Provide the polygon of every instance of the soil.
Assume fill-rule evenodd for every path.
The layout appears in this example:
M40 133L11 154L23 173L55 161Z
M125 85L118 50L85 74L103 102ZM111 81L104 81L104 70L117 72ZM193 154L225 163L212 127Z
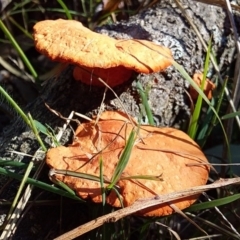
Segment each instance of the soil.
M96 31L120 39L132 38L145 39L161 44L170 48L176 61L183 66L191 77L194 73L203 70L205 52L201 43L196 34L175 4L169 0L162 0L161 2L131 18L127 21L119 22L112 25L107 25L96 29ZM165 72L146 75L142 74L136 75L128 82L114 89L124 105L125 110L134 117L142 116L141 121L147 123L144 111L142 111L141 101L136 89L136 81L140 82L144 89L148 89L149 103L153 112L156 125L161 127L170 126L185 129L188 123L191 111L189 98L186 93L188 85L179 72L170 66ZM50 111L45 104L67 118L72 110L90 117L104 110L122 110L120 103L113 93L108 90L103 102L104 88L95 87L90 85L86 85L76 81L72 77L72 66L68 66L60 75L53 78L44 83L38 97L25 108L25 112L30 112L32 117L43 124L48 124L56 131L62 128L65 121ZM33 205L25 214L12 239L50 239L60 234L60 216L62 216L62 233L91 219L85 215L86 206L48 194L58 202L53 206L39 206ZM206 42L212 37L212 46L220 65L221 73L230 75L234 65L235 48L232 33L227 15L221 8L191 1L183 1L186 11ZM14 160L28 163L30 158L9 151L18 151L33 155L39 147L35 137L17 115L11 122L5 122L0 135L0 156L6 160ZM12 200L18 187L18 183L14 182L12 186L1 192L1 199ZM66 144L72 141L72 131L69 127L64 133L61 143ZM41 178L47 181L48 167L44 168ZM208 77L213 79L215 72L211 66ZM3 186L6 182L6 178L1 177L0 181ZM35 190L32 199L38 195L39 191ZM5 207L1 212L5 214L9 208ZM236 23L240 22L238 16L236 16ZM1 118L6 117L1 111ZM73 129L77 125L72 123Z

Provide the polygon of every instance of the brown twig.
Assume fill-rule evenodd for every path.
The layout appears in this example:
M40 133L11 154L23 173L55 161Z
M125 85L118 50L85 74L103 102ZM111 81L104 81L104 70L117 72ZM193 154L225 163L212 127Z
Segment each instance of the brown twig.
M105 223L111 222L115 222L127 216L147 208L165 203L190 196L196 195L208 190L230 185L240 183L240 177L236 178L228 179L221 179L211 184L207 185L199 186L184 190L167 194L161 196L157 196L153 198L143 199L136 201L133 205L119 210L95 219L68 232L54 239L56 240L60 240L73 239L86 233L96 228L101 226Z

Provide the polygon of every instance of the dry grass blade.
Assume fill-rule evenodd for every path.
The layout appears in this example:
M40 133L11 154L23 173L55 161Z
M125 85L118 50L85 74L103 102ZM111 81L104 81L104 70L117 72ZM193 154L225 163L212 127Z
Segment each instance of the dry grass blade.
M128 112L123 103L120 99L116 93L105 81L100 78L98 78L99 81L105 85L105 87L109 89L114 95L117 99L118 99L119 103L124 111L127 115L129 119L133 126L135 126L134 121L133 123L132 119L128 113Z
M240 235L239 233L235 227L233 225L227 218L224 213L222 213L218 207L215 207L215 209L216 211L223 220L233 231L240 239ZM212 201L207 195L206 193L204 194L205 196L208 200L208 201Z
M68 118L64 117L61 113L53 109L46 103L45 104L45 105L49 110L51 112L60 118L66 121L67 124L69 124L71 120L71 122L76 122L79 126L80 122L78 119L73 119L73 115L75 115L75 114L77 115L74 111L71 112L69 117ZM85 120L91 121L91 119L83 115L79 115L79 113L78 116L83 117L84 117Z
M3 67L9 72L17 77L21 78L27 81L28 80L32 77L31 76L25 72L23 73L22 71L18 70L15 68L10 64L2 57L0 57L0 65Z
M195 0L193 1L200 2L211 5L219 6L225 8L226 8L226 4L225 0ZM234 4L231 4L231 6L234 10L239 11L240 11L240 7Z
M227 228L222 228L224 227L220 226L219 225L214 223L214 222L207 219L203 218L191 213L187 212L186 214L190 216L195 219L195 221L201 222L200 221L206 225L214 229L218 230L218 232L223 233L219 235L217 234L216 233L216 237L218 236L219 237L221 236L222 237L225 235L229 236L228 240L229 239L234 239L239 240L239 239L238 235L235 234ZM206 237L204 238L199 238L202 239L206 239ZM199 239L197 238L191 238L194 239ZM217 238L220 239L222 238Z
M167 194L160 196L156 196L155 198L145 199L141 199L136 202L131 206L124 208L114 212L95 219L64 234L54 239L56 240L73 239L86 233L108 222L115 222L122 218L132 214L143 209L169 202L174 200L183 198L201 193L208 190L230 185L240 183L240 177L237 178L227 179L221 179L211 184L207 185L200 186L173 193Z
M175 209L173 210L187 220L197 228L207 236L208 236L207 232L203 230L200 226L191 219L182 211L174 204L173 203L169 203L169 204L171 207L171 208Z
M208 238L207 239L211 239L216 238L218 237L219 240L219 236L220 237L223 235L219 234L211 234L213 235L208 235ZM207 236L204 236L200 237L191 238L188 240L206 240L206 237Z
M171 233L177 240L181 240L181 239L177 232L173 230L168 226L162 223L158 222L155 223L157 224L164 227L168 229L169 233L170 231Z
M236 45L237 55L237 60L236 60L234 76L233 83L233 92L232 97L234 106L238 106L240 98L239 92L240 90L240 70L238 66L239 66L240 62L240 45L239 38L236 25L234 19L232 10L231 5L229 2L229 0L225 0L226 4L227 11L231 25L234 35L234 40ZM233 124L234 120L235 119L231 118L227 120L226 127L227 134L229 137L229 139L231 139L233 128ZM229 110L228 108L228 112L231 112L230 108Z
M32 192L33 186L29 185L28 185L23 194L21 198L18 202L17 205L14 210L6 224L6 225L0 237L0 239L8 239L13 235L16 230L17 225L19 221L20 219L21 221L21 216L22 212L27 204ZM44 161L42 161L33 177L36 179L37 179L44 165ZM40 149L38 150L37 150L33 157L31 161L34 162L37 160L39 160L39 156L38 155L43 153L41 149ZM45 155L41 157L44 158Z

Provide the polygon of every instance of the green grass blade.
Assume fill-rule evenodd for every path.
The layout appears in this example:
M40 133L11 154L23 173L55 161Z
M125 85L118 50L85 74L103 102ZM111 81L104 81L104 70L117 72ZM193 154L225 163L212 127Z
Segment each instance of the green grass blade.
M9 211L5 220L5 224L4 222L5 225L9 220L13 212L17 205L19 199L26 183L27 181L27 179L30 173L31 172L34 165L33 161L31 161L28 165L28 166L22 179L20 185L16 194L13 201Z
M70 188L63 182L62 182L57 179L52 179L52 180L55 184L59 186L65 190L72 196L76 195L74 191Z
M230 113L225 115L220 118L223 120L225 120L231 118L235 118L236 115L240 115L240 111L238 111L234 113Z
M18 3L19 2L15 2L13 8L11 9L12 11L20 8L21 9L26 5L32 1L30 0L26 0L24 1L25 0L21 1Z
M102 197L102 202L103 206L105 206L106 198L106 193L104 185L104 177L103 168L103 164L102 157L100 157L100 177L99 175L101 187Z
M177 63L178 62L173 61L172 63L173 65L181 74L193 87L203 99L210 107L217 116L218 115L208 99L201 89L188 74L182 66ZM218 117L219 118L220 121L220 118Z
M198 128L198 120L201 112L202 106L202 97L199 93L197 100L194 110L193 115L191 119L190 128L189 126L188 134L192 139L196 139L195 138ZM204 86L206 79L207 74L209 67L210 62L211 46L211 40L208 46L208 49L205 62L204 69L203 77L201 85L201 90L205 89L204 88Z
M25 34L28 38L33 39L33 37L31 33L30 33L25 29L16 21L15 20L15 19L9 16L9 19L13 25L15 25L18 29L24 33L24 36Z
M136 131L134 130L132 130L130 134L125 147L121 155L118 163L115 169L112 177L111 182L107 187L108 191L109 189L110 191L117 182L120 179L121 175L125 168L129 160L132 150L133 147L135 142Z
M220 122L221 122L221 120L218 115L214 108L211 104L207 97L206 96L200 88L193 80L188 74L182 66L177 63L178 62L173 61L172 63L173 65L181 74L193 87L203 99L205 101L215 114Z
M207 130L204 136L204 137L200 138L202 139L198 141L199 145L202 147L204 146L206 142L214 127L215 125L216 127L217 121L217 116L215 114L211 114L213 115L211 121ZM225 93L224 91L227 84L227 79L222 86L221 91L219 95L219 96L216 107L215 107L217 114L220 110L220 108L222 105L223 98ZM207 111L212 113L211 109L210 107Z
M201 126L199 126L200 129L198 134L196 138L195 139L200 146L202 146L201 144L204 140L206 137L207 131L208 133L209 128L211 128L210 124L211 124L213 116L215 116L212 111L211 108L208 108L207 113L206 111L206 115L203 122L202 122ZM215 100L214 97L211 101L212 106L215 106Z
M173 66L178 70L181 74L194 88L201 96L205 102L206 102L213 112L215 114L216 118L221 126L225 139L227 146L230 161L231 163L231 155L230 150L229 143L226 132L223 125L221 120L217 112L201 89L198 86L188 74L183 67L176 62L174 61L172 61Z
M122 201L122 197L119 192L117 188L114 186L111 188L112 191L113 189L116 194L120 202L122 208L124 208L124 205Z
M217 207L228 204L240 199L240 194L234 194L234 195L218 199L207 202L195 204L192 206L184 210L189 212L192 211L197 211L211 208L216 207Z
M147 93L143 90L142 86L137 80L136 86L137 84L137 90L141 98L143 106L144 106L145 110L148 120L148 122L149 124L154 126L155 125L151 109L149 105L147 97Z
M27 168L28 164L21 162L9 160L0 159L0 166L8 166L20 168L24 169Z
M57 0L58 3L60 4L64 11L66 15L69 20L72 20L72 16L70 12L65 3L61 0Z
M78 197L74 195L72 195L65 191L51 185L31 178L27 178L26 181L26 183L30 184L41 189L66 197L77 200L79 200L83 201ZM23 178L23 176L12 172L1 167L0 168L0 175L2 175L21 181Z
M78 172L67 170L52 169L53 174L62 174L62 175L75 177L89 180L93 181L100 182L100 180L99 176L97 176L89 174ZM110 181L108 181L104 179L104 183L110 184Z
M158 176L146 175L136 175L125 177L121 177L121 180L136 179L152 180L157 181L163 181L162 174Z
M10 106L12 106L12 107L20 116L26 124L30 127L31 127L30 121L29 120L27 116L18 105L6 91L0 86L0 95L2 95Z
M2 95L10 106L16 111L27 125L31 128L35 135L40 145L45 152L47 149L43 143L41 139L35 126L34 121L29 113L29 117L26 115L18 105L4 89L0 86L0 95Z
M46 152L47 150L47 149L42 140L36 127L33 119L32 118L31 114L29 113L28 112L28 117L30 121L31 128L36 138L37 138L38 142L40 145L42 149L42 150Z
M54 144L54 146L59 146L61 145L59 141L57 139L54 133L54 131L47 123L45 127L43 124L36 120L33 120L34 125L36 128L38 132L40 132L45 135L51 138L51 139Z
M86 8L85 1L86 0L81 0L82 8L83 12L85 16L88 16L88 12Z
M47 136L50 136L48 128L38 121L37 120L33 120L34 126L36 127L37 131L41 132L42 133Z
M10 33L5 25L0 18L0 28L10 41L12 45L16 50L19 54L21 58L26 65L30 72L34 78L35 80L38 76L36 72L28 59L18 44L15 40L11 33Z

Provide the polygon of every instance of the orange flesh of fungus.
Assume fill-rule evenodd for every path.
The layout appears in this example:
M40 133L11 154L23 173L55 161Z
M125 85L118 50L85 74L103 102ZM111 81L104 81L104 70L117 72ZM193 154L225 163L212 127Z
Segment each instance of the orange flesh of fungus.
M43 54L47 56L52 60L72 64L81 67L74 70L74 77L86 83L100 85L100 84L96 82L97 76L101 78L111 86L115 86L129 79L133 71L141 73L149 73L162 71L172 64L173 59L170 49L156 44L150 41L133 39L127 40L117 40L108 36L94 32L93 32L85 27L79 22L74 20L67 20L60 19L56 20L47 20L39 22L33 27L34 32L33 35L36 49ZM79 70L84 68L90 71L87 75ZM91 78L91 72L95 72L96 79ZM103 73L106 69L107 73Z
M73 76L75 80L79 80L84 83L86 84L90 84L96 86L103 86L103 84L98 78L105 81L110 87L114 87L123 83L129 80L133 73L133 71L122 66L104 69L102 68L94 68L80 67L76 66L73 71Z
M171 128L159 128L151 126L140 126L139 132L131 153L129 161L122 175L126 177L140 175L161 176L162 180L156 180L136 179L128 180L120 179L117 183L124 207L132 205L137 200L143 198L147 198L182 190L197 186L204 185L207 181L209 172L208 161L197 144L186 134L179 130ZM82 124L76 130L76 137L73 143L68 147L62 146L48 150L46 161L49 166L56 169L67 170L91 174L99 177L100 173L100 169L99 162L101 157L103 164L103 172L106 179L110 180L125 146L125 144L130 134L133 129L133 125L125 114L118 112L104 112L98 123L94 121ZM89 199L97 203L102 202L101 186L99 182L57 174L56 173L53 177L63 182L73 189L82 199ZM160 216L172 214L174 210L167 204L162 204L143 210L136 214L147 216ZM197 195L178 200L172 202L180 209L183 209L195 202L198 196ZM106 198L106 202L115 207L121 207L120 201L113 190Z
M203 91L209 100L213 99L212 98L212 92L216 87L216 85L207 78L206 79L204 85ZM203 74L201 73L195 73L193 77L194 82L200 87L201 87L203 76ZM198 97L198 92L191 86L190 85L189 92L189 93L193 100L196 101Z

